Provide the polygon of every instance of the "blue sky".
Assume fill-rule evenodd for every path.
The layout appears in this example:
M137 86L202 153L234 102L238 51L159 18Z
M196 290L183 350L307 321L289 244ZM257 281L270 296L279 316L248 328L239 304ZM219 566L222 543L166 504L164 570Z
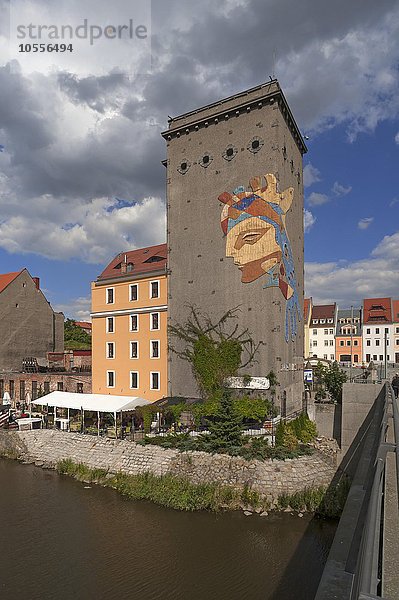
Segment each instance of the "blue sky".
M0 273L27 267L32 275L40 276L43 290L54 307L77 319L87 319L90 311L90 284L117 252L165 241L165 172L160 162L166 155L160 132L167 127L167 115L175 115L263 82L275 72L302 132L307 135L309 152L304 158L306 292L317 302L338 301L342 307L358 304L364 296L399 296L399 72L399 5L394 0L354 0L350 1L304 0L300 6L292 0L223 0L216 5L212 0L180 2L176 0L153 0L148 28L152 45L128 47L121 40L76 48L72 56L19 55L12 34L13 23L24 16L12 14L10 31L6 29L10 14L8 1L0 0L0 145L5 145L0 154ZM83 8L77 0L61 0L56 5L45 0L21 0L18 6L40 17L40 22L57 18L57 13L72 22L100 19L103 10L116 24L134 12L136 19L148 19L145 0L113 0L111 18L106 0L86 1Z

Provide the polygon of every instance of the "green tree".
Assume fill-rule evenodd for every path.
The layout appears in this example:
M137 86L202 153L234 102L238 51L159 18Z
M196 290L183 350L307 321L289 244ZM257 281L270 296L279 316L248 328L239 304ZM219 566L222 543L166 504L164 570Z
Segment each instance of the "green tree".
M343 385L347 380L347 376L345 372L340 369L337 362L335 360L328 368L326 372L324 377L325 385L326 389L330 396L333 401L338 402L342 402L342 389Z
M90 350L91 348L91 336L85 332L82 328L76 325L74 320L70 319L66 319L64 323L64 345L66 350L77 350L75 349Z
M223 393L217 410L209 425L209 433L203 438L213 451L227 450L233 447L238 447L242 445L242 418L236 410L232 397L232 391L225 389Z
M194 307L190 307L190 312L186 323L169 326L169 333L178 340L177 347L171 345L171 350L177 354L181 359L190 363L201 394L204 399L221 399L225 378L237 375L238 370L254 362L255 355L260 344L255 344L245 328L242 332L238 331L239 325L233 322L237 319L238 308L227 311L216 323L207 315L202 314Z

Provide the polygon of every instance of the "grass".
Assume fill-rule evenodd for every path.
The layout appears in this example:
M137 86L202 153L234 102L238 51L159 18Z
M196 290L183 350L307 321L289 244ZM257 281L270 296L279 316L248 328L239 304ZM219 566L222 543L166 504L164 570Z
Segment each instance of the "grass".
M249 499L258 500L259 496L254 492L250 495L249 491L245 489L242 493L232 487L215 483L194 484L184 478L171 475L156 476L149 473L130 475L119 473L113 475L101 469L92 469L81 463L76 464L71 459L64 459L57 464L57 469L59 473L72 476L80 481L95 483L115 489L124 496L136 500L147 500L174 509L187 511L206 510L216 512L226 509L238 509L243 504L248 504Z
M246 485L241 491L230 486L213 483L195 484L184 478L168 474L161 476L146 473L135 475L129 475L122 473L112 474L102 469L91 469L82 463L75 463L70 459L65 459L57 463L57 471L61 474L69 475L80 481L99 484L116 490L123 495L134 500L147 500L166 507L184 511L192 511L203 510L218 512L222 510L236 510L244 507L250 507L254 510L258 508L268 511L270 507L266 499L262 498L258 492ZM284 494L280 495L277 504L277 510L282 510L289 507L294 510L305 512L314 512L322 517L336 518L341 514L350 485L348 477L343 477L338 485L327 489L321 486L313 488L307 488L292 495Z
M286 494L280 495L278 499L278 509L290 508L297 511L308 512L313 512L320 516L328 518L337 518L341 515L349 490L351 482L347 476L343 476L337 485L328 487L320 486L312 488L308 488L290 495Z

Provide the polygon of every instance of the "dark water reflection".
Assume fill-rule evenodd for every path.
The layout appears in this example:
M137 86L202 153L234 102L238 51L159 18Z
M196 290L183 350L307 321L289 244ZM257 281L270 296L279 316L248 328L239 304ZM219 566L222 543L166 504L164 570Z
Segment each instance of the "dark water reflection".
M204 513L187 514L162 508L148 503L127 501L112 490L95 487L86 490L83 484L49 471L0 459L0 600L138 599L143 600L250 599L309 600L313 598L335 529L333 524L307 517L302 519L285 514L262 518L256 516L246 517L239 513L215 515ZM284 573L289 564L289 573Z

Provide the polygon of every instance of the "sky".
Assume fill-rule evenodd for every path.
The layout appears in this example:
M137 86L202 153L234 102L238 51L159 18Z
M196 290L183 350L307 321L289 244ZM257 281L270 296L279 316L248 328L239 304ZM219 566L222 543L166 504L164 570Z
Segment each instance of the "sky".
M152 0L112 0L59 1L0 0L0 273L28 269L32 276L40 276L42 288L54 308L77 320L90 319L90 284L117 253L165 241L165 170L161 163L167 152L160 132L166 129L168 118L259 84L276 74L308 147L304 160L305 207L305 289L316 304L337 301L341 308L359 304L364 297L399 296L399 3L393 0L301 0L202 0ZM73 40L74 52L33 54L17 52L16 25L24 22L57 23L126 23L131 15L135 25L146 24L147 38L126 39Z

